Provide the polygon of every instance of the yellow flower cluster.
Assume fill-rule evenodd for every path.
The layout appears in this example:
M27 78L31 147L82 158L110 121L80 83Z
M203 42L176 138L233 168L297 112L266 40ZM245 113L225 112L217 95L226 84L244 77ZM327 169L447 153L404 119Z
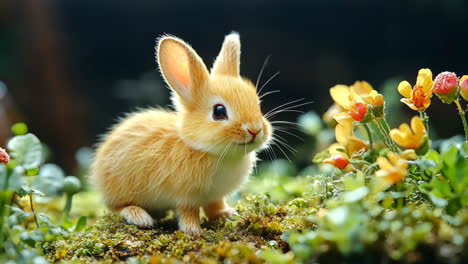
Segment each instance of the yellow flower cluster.
M337 143L330 145L327 158L322 161L331 164L340 169L346 171L367 167L372 168L371 163L375 161L379 168L375 175L393 184L400 182L408 173L409 160L415 160L429 151L428 120L425 110L431 105L431 98L434 94L445 103L455 103L463 122L466 138L468 142L468 123L465 118L467 110L462 107L459 101L460 96L468 101L468 74L459 78L455 73L446 71L439 73L433 80L433 75L430 69L419 69L414 87L407 81L399 82L398 91L403 97L400 101L412 109L420 112L420 116L414 116L409 124L403 123L398 128L390 129L384 111L384 98L365 81L357 81L352 86L338 85L330 88L330 94L335 103L324 116L325 120L334 120L338 123L335 128L335 135ZM354 134L355 127L361 128L368 140L362 140ZM374 142L371 137L379 135L381 142Z
M335 130L336 143L331 145L328 149L330 157L322 161L331 164L340 169L355 169L349 162L349 157L357 157L369 151L368 155L373 156L380 168L375 174L394 184L400 182L408 173L408 160L413 160L427 152L429 145L426 120L417 116L413 117L410 124L403 123L398 128L390 129L385 119L384 108L384 98L365 81L357 81L352 86L338 85L330 88L330 94L335 103L324 115L324 119L329 121L333 118L337 123ZM426 117L423 112L430 105L433 92L433 85L432 72L428 69L421 69L418 74L416 83L413 87L405 80L398 85L398 92L405 97L400 100L412 109L422 112L422 117ZM383 137L385 145L377 143L377 147L387 146L391 151L384 157L378 156L378 152L372 150L372 133L368 122L374 122L374 128L378 128L379 132ZM362 140L353 133L356 125L360 126L368 137L369 141ZM468 79L468 76L463 76L460 80L460 87L462 87L461 83ZM468 80L467 85L467 96L468 94ZM399 149L398 146L404 149Z
M376 118L375 113L379 113L379 117L383 116L383 109L384 101L383 96L373 89L371 85L364 81L356 81L352 86L340 85L336 85L330 89L330 94L335 103L327 112L323 118L330 120L332 116L337 123L335 130L335 135L337 143L330 146L329 150L332 155L339 153L349 156L360 150L368 150L369 144L355 136L353 132L354 128L353 121L364 121L365 118L371 117ZM344 153L338 150L345 149ZM368 112L372 109L372 113Z

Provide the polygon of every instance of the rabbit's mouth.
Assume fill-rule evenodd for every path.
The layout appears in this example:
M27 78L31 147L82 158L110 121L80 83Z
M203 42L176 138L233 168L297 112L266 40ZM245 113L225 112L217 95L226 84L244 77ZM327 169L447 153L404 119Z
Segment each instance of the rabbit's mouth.
M262 145L263 141L262 139L258 138L252 138L252 139L246 142L240 142L236 144L243 147L246 146L250 147L254 146L258 146Z
M251 141L243 143L237 143L238 145L243 146L247 146L254 145L256 143L255 140L251 140Z

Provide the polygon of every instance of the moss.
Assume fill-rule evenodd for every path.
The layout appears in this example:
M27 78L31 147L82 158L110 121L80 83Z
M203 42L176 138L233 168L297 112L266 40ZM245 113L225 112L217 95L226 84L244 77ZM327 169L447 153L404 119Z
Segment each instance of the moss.
M150 229L139 229L132 225L127 225L119 215L109 213L103 216L92 216L89 226L80 232L71 233L57 240L41 244L49 261L108 263L122 262L133 263L319 263L351 263L398 262L415 263L432 261L436 263L465 263L468 243L468 208L462 208L455 216L447 215L444 210L425 203L411 202L401 208L385 205L383 201L389 197L394 201L398 198L387 195L374 196L365 194L368 189L361 187L365 183L361 174L349 174L331 184L326 175L319 175L309 178L308 189L300 199L293 194L284 193L290 197L284 201L279 201L267 194L262 195L242 196L235 206L239 214L232 220L209 222L203 219L202 224L203 232L200 238L192 238L179 231L173 213L158 221L157 227ZM304 179L290 178L290 182Z
M132 225L127 225L119 215L111 213L99 218L96 222L82 231L69 234L61 239L42 245L48 259L53 262L60 261L79 261L92 262L96 260L100 263L123 262L175 263L179 261L191 263L216 263L220 262L245 263L263 263L256 252L263 248L274 248L282 252L287 250L287 243L280 238L284 231L290 227L291 217L299 217L292 208L284 205L275 205L265 196L252 196L237 205L239 216L233 220L209 222L204 219L202 223L203 232L200 238L191 238L178 229L176 221L172 216L160 220L156 228L150 229L139 229Z

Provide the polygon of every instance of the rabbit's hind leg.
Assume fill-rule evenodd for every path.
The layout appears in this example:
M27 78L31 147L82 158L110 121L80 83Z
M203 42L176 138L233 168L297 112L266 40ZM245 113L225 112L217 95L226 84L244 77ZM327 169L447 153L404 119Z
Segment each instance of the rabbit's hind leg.
M154 225L154 221L152 217L143 209L141 207L135 206L126 206L119 210L120 215L123 216L127 223L135 225L139 227L146 228L151 227Z

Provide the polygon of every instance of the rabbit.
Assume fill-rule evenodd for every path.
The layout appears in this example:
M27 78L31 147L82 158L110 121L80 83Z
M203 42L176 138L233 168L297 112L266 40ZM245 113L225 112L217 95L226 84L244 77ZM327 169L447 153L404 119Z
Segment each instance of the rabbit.
M143 228L152 227L155 223L149 212L159 211L173 208L176 212L179 228L189 235L199 235L201 231L200 222L200 207L209 220L231 217L237 211L226 204L225 197L238 190L248 178L257 160L256 153L268 146L272 136L272 126L262 113L255 85L250 81L240 76L240 39L238 34L234 32L226 36L219 54L209 72L199 55L186 43L177 37L166 35L159 38L156 48L156 57L161 74L171 90L174 110L154 109L143 110L130 114L113 127L98 145L91 170L91 177L108 208L119 213L128 223Z

